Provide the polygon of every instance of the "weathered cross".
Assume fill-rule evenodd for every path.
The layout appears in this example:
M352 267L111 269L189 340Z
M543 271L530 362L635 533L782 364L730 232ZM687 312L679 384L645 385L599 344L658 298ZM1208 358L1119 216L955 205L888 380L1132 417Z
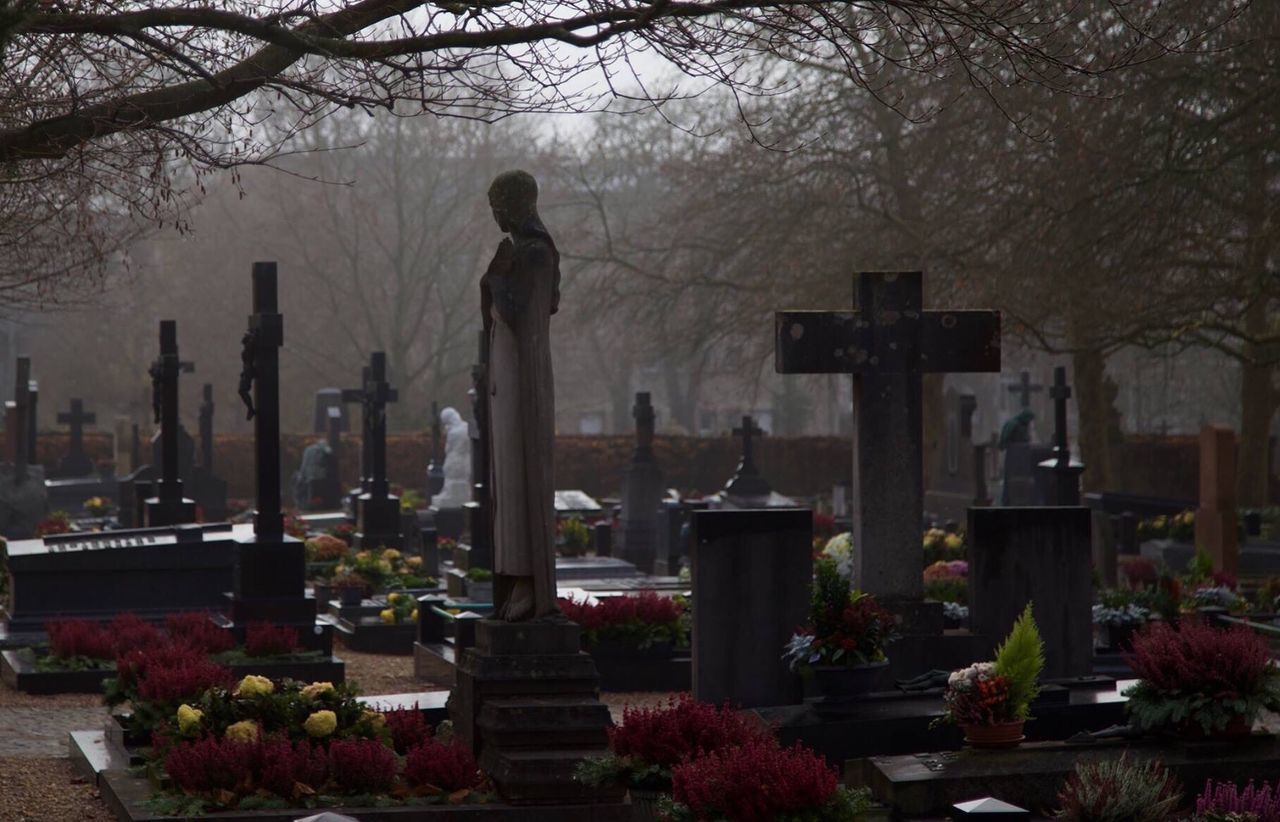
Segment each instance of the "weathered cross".
M369 406L366 401L366 389L371 377L370 366L362 366L361 387L341 390L341 399L343 403L359 403L361 410L361 452L359 482L359 492L368 492L371 473L371 446Z
M362 395L369 447L368 493L375 498L385 498L389 492L389 485L386 473L386 418L387 404L398 401L398 391L387 382L385 351L374 351L371 355L368 373L362 391Z
M213 419L215 407L212 394L213 386L207 383L202 386L202 401L199 411L199 433L201 448L201 466L208 474L212 475L213 469Z
M766 433L755 424L752 416L744 415L740 427L732 429L732 434L742 439L742 456L735 475L726 486L725 492L736 496L749 497L757 497L768 496L772 490L767 481L761 476L754 462L754 437Z
M182 495L179 466L178 430L179 426L179 374L194 372L194 363L180 360L176 338L176 321L163 319L160 323L160 355L151 366L150 373L153 383L153 407L156 423L161 426L162 450L162 469L157 491L157 498L167 501L182 500Z
M923 311L922 273L860 273L855 282L856 310L839 312L787 311L776 313L776 370L781 373L847 373L853 375L855 428L853 482L854 581L862 589L890 601L919 601L924 595L920 571L923 488L922 374L931 373L1000 371L1000 313L993 311Z
M21 356L16 359L14 399L6 404L6 447L8 459L14 464L14 484L20 484L28 477L29 451L28 443L29 429L28 416L29 412L30 362L30 357Z
M1051 506L1078 506L1080 502L1080 477L1084 470L1083 464L1072 460L1067 435L1067 403L1073 393L1067 383L1065 367L1058 366L1054 371L1054 382L1049 393L1054 402L1055 422L1053 440L1053 450L1051 458L1039 464L1036 469L1038 474L1037 484L1042 490L1042 503Z
M1020 395L1020 408L1023 410L1031 408L1031 394L1041 392L1044 386L1037 384L1032 385L1029 371L1023 370L1020 374L1019 382L1011 385L1007 385L1007 390L1016 395Z
M59 424L70 425L70 442L68 452L61 462L60 473L69 476L87 476L93 473L93 463L83 451L83 429L85 425L92 425L96 423L96 414L84 411L82 399L74 398L70 400L70 411L58 413L56 419Z
M1070 451L1067 439L1067 402L1073 394L1066 380L1066 367L1059 366L1054 369L1054 382L1048 394L1054 403L1055 420L1053 458L1059 466L1069 464L1070 460Z
M269 261L254 262L252 269L252 313L248 319L247 346L242 358L251 358L251 368L255 430L255 467L257 502L254 523L255 538L261 543L274 544L284 538L284 519L281 495L280 407L279 396L279 355L284 339L283 315L279 312L277 263Z

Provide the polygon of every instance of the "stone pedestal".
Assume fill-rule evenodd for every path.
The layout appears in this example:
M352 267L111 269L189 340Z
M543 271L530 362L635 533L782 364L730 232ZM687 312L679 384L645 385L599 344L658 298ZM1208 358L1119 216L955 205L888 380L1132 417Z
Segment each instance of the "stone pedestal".
M612 725L607 707L599 701L597 671L592 657L581 651L580 627L561 618L542 621L511 623L487 619L477 622L475 647L467 648L458 660L455 685L448 706L456 734L474 750L480 764L504 799L515 804L541 804L579 802L619 802L622 792L588 788L573 779L573 771L583 759L607 752L607 729Z
M233 585L228 600L225 625L235 631L239 640L243 641L243 632L249 625L262 622L293 627L298 630L300 644L306 648L332 654L332 633L330 624L317 619L315 600L307 596L305 589L305 551L303 542L287 535L278 541L261 539L249 534L235 539Z
M382 547L399 548L402 542L400 500L393 495L375 496L369 493L360 494L356 502L356 531L353 544L358 548L376 549Z
M812 576L812 512L808 509L773 509L745 511L704 511L695 513L692 573L695 608L693 614L693 693L698 700L717 704L728 701L745 708L796 703L800 700L800 679L781 657L789 637L808 617Z
M145 527L169 526L195 522L197 520L196 503L192 500L183 497L179 481L176 496L166 499L164 492L165 481L162 480L155 485L157 496L146 500L144 511Z
M1061 461L1053 457L1036 465L1036 484L1041 504L1048 506L1077 506L1081 505L1080 482L1084 468L1083 464L1075 460Z
M467 567L473 567L489 569L493 568L492 518L489 509L479 502L470 502L465 505L468 524L467 531L468 535L469 563ZM458 561L455 554L454 562Z
M467 523L467 512L465 508L439 508L431 507L433 520L439 537L458 540L462 537Z

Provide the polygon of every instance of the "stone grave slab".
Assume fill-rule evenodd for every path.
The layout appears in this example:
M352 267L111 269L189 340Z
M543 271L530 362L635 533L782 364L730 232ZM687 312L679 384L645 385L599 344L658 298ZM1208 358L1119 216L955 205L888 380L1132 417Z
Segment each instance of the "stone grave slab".
M1055 742L1025 743L1017 749L994 751L961 750L893 756L880 756L850 761L846 766L846 784L869 787L877 801L892 805L899 817L944 816L953 804L984 795L994 796L1042 815L1057 807L1057 793L1077 762L1118 758L1125 749L1137 761L1160 759L1193 793L1209 779L1246 783L1273 779L1280 770L1280 742L1272 735L1258 735L1236 742L1189 743L1146 741L1127 744L1112 742L1078 745Z
M554 497L555 510L558 517L577 516L597 516L602 515L604 511L600 503L581 490L556 490Z
M632 563L618 557L588 557L557 557L555 561L557 583L561 583L588 580L607 580L637 578L644 576Z
M116 504L119 493L119 482L113 477L77 477L75 478L53 479L45 480L44 485L50 511L66 511L74 519L85 517L84 503L92 497L101 497Z

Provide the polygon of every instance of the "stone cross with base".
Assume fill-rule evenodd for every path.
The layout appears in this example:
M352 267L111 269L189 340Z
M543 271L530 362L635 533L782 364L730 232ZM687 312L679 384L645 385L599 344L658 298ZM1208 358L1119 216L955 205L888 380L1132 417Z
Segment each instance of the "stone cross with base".
M1042 385L1031 383L1031 377L1029 371L1023 370L1020 374L1019 382L1007 386L1007 390L1015 395L1019 395L1020 405L1020 409L1025 410L1031 408L1031 394L1040 392L1044 389Z
M855 430L852 498L855 584L901 612L911 628L917 616L928 623L917 626L922 633L941 627L940 606L936 615L924 613L922 576L923 478L922 374L1000 371L1000 313L993 311L923 311L922 272L860 273L855 283L855 311L785 311L776 313L776 370L780 373L845 373L853 375Z
M654 456L655 415L649 392L637 392L633 411L636 427L636 446L631 462L625 470L621 506L621 531L619 555L646 573L668 573L665 561L657 568L657 518L663 495L661 470Z
M83 429L85 425L92 425L96 423L96 414L89 412L85 412L82 399L74 398L70 400L70 411L57 413L57 423L70 426L70 439L68 452L59 463L58 475L65 477L85 477L94 474L94 464L84 451L83 442Z
M278 308L277 268L275 262L256 262L252 269L253 309L243 341L242 399L253 409L255 449L255 484L257 501L252 535L238 536L229 613L231 626L240 639L249 624L265 621L297 628L301 642L309 649L332 653L332 634L327 623L317 620L314 600L305 592L305 558L303 541L285 534L281 489L279 354L284 338L283 317Z
M358 403L361 410L361 442L358 486L349 495L352 513L354 514L360 495L369 490L369 479L372 460L371 456L372 438L369 432L370 420L368 414L368 407L365 401L365 386L370 382L370 369L368 365L362 367L360 388L342 389L340 396L342 403Z
M30 373L31 363L29 357L21 356L16 359L14 399L5 403L6 460L13 465L13 477L15 484L20 484L27 479L29 466L28 427Z
M1054 369L1054 382L1049 394L1054 403L1054 420L1053 453L1050 459L1040 463L1036 469L1042 492L1042 504L1050 506L1080 506L1080 476L1084 469L1083 464L1072 460L1067 435L1067 402L1072 395L1071 387L1067 384L1065 367L1059 366Z
M390 495L386 469L386 416L387 404L398 401L398 391L387 382L386 352L376 351L371 354L368 375L361 392L368 445L369 464L366 490L357 499L355 546L361 548L400 547L402 539L399 497ZM344 400L349 393L344 391Z
M144 525L150 527L196 522L196 503L184 497L179 465L179 374L194 372L194 364L180 360L176 336L176 321L163 319L160 323L160 356L149 369L153 384L153 406L156 424L160 425L162 457L161 475L155 486L156 496L145 501Z
M741 458L735 474L725 486L725 494L745 498L769 497L772 491L771 486L760 473L754 461L754 438L766 433L757 426L751 416L744 415L741 426L732 430L732 435L741 438L742 447Z

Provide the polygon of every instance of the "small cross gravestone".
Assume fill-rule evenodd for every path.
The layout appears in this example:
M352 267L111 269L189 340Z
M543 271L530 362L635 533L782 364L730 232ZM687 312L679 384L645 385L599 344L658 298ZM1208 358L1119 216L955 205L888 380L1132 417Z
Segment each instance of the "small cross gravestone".
M144 512L145 526L150 527L196 522L196 506L193 500L185 498L179 467L179 374L194 371L194 365L179 358L176 334L176 321L163 319L160 323L160 355L150 368L153 387L153 409L156 424L160 425L161 471L159 480L155 484L155 496L146 500Z
M941 624L940 605L935 616L913 607L923 601L922 565L923 483L922 379L923 373L998 372L1000 367L1000 313L993 311L923 310L922 273L861 273L855 282L855 311L783 311L776 314L776 370L780 373L844 373L853 375L855 432L853 482L854 579L860 588L876 595L888 604L913 611L927 622L919 627L930 634ZM909 631L915 618L903 613Z
M726 495L740 499L768 499L773 490L767 481L760 473L754 458L754 438L765 434L750 415L744 415L740 426L732 430L732 435L741 438L741 458L734 475L727 483L724 490Z
M1044 386L1037 384L1032 384L1030 374L1027 370L1020 371L1020 377L1018 382L1007 386L1007 390L1011 393L1017 395L1020 402L1019 408L1023 410L1031 409L1031 395L1042 391Z
M365 548L400 547L402 540L400 506L399 498L391 495L386 470L386 413L387 405L398 400L398 391L387 382L386 352L376 351L371 354L368 375L359 395L363 406L369 463L366 489L356 501L356 546ZM355 394L344 390L344 399Z
M68 425L70 433L68 451L58 465L57 477L86 477L92 475L95 471L93 462L84 451L83 438L84 425L92 425L96 423L96 415L84 410L83 401L77 397L70 401L69 411L57 414L57 422L62 425Z
M662 498L662 474L653 452L653 442L655 430L655 415L649 392L637 392L632 413L636 424L636 448L624 475L621 508L621 531L618 555L646 573L654 573L657 539L657 520Z
M1037 476L1042 504L1052 506L1078 506L1080 502L1080 477L1085 467L1080 462L1072 460L1067 435L1067 402L1072 394L1066 379L1066 368L1060 366L1055 368L1053 385L1049 393L1054 402L1055 420L1052 456L1037 466Z

